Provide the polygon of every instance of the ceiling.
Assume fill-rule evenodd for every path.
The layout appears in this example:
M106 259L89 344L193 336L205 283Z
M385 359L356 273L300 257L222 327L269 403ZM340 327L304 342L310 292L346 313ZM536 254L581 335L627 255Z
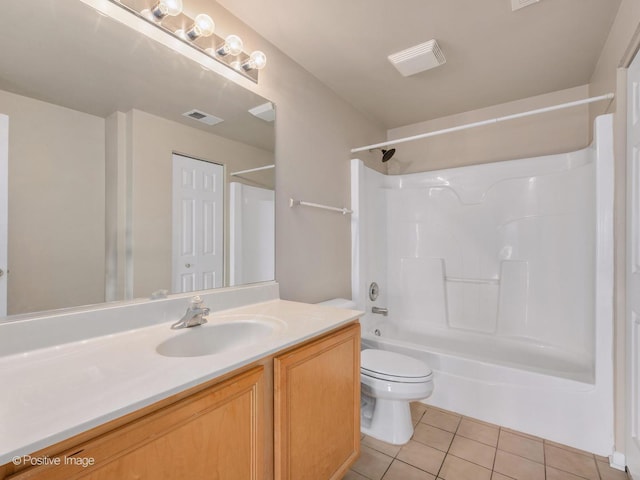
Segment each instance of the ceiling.
M589 82L621 0L544 0L514 12L509 0L216 0L223 6L250 26L359 110L388 128L391 128L590 83ZM388 55L435 38L447 59L445 65L408 77L402 77L387 60Z

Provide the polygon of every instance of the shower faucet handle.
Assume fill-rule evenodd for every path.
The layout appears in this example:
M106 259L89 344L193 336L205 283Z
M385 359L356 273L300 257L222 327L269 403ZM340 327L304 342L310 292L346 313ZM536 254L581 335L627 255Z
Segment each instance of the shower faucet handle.
M371 310L373 314L381 314L385 316L389 315L388 314L388 309L385 307L381 307L373 306Z

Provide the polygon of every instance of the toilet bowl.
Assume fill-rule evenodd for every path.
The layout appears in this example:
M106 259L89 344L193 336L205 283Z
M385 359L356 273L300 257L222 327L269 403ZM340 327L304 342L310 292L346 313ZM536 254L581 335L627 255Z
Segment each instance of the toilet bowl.
M430 396L433 390L433 373L424 362L408 356L392 352L375 349L366 349L361 351L361 429L362 433L391 444L400 445L407 443L413 434L413 430L409 402L424 399ZM356 304L350 300L338 298L319 303L323 305L341 308L356 309Z
M391 444L400 445L407 443L413 434L413 430L409 402L424 399L430 396L433 390L433 374L426 364L420 360L393 352L374 349L366 349L361 352L361 431L367 435Z

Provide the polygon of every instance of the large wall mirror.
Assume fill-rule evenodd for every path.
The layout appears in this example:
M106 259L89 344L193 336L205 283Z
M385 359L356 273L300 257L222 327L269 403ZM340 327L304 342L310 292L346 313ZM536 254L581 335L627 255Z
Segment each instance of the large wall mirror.
M0 248L8 248L8 273L3 279L7 292L5 316L156 295L164 290L173 293L272 280L274 268L274 122L254 116L249 110L274 108L271 102L124 25L102 15L80 0L22 0L5 3L0 23L0 113L9 116L8 207L8 231L6 240L0 230Z

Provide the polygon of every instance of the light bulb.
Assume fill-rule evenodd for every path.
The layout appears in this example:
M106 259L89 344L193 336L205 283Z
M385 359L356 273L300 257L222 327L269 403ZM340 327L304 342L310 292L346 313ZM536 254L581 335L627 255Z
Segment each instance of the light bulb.
M183 6L182 4L182 0L159 0L154 7L152 7L151 11L153 15L157 20L161 20L167 16L175 16L179 15L182 11Z
M243 45L241 38L236 35L228 35L225 39L224 44L217 48L216 52L219 56L223 56L230 55L235 56L239 55L242 51Z
M254 70L259 70L263 68L266 64L266 56L263 52L259 51L253 51L248 59L242 64L242 68L247 71Z
M192 40L194 40L200 37L207 37L214 33L215 25L211 17L205 14L200 14L196 16L193 26L192 25L186 33L188 37Z

